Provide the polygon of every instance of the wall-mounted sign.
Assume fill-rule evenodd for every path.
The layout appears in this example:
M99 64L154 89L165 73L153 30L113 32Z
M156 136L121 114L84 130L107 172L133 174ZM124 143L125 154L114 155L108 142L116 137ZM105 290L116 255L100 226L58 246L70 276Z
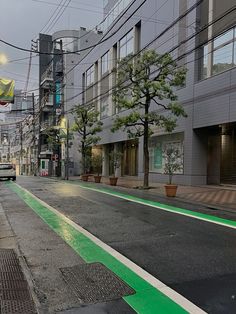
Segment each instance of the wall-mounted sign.
M59 107L61 105L62 99L62 95L61 82L56 82L55 85L55 91L56 89L55 98L55 103L56 107Z
M0 78L0 104L4 104L13 102L14 100L14 92L15 82L14 80L10 80L2 78Z

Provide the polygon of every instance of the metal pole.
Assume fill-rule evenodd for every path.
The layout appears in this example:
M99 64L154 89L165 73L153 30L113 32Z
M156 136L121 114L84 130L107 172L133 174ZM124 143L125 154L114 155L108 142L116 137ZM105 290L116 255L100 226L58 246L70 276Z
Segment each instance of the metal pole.
M67 121L66 137L66 180L70 179L69 178L69 118Z
M20 123L20 170L19 168L20 175L23 175L22 171L22 167L23 159L22 161L23 157L22 159L23 151L23 126L21 121Z
M33 161L34 159L33 168L33 174L34 176L38 175L36 173L36 157L37 159L36 152L36 135L35 122L36 124L35 117L35 108L34 93L32 93L32 104L33 120Z

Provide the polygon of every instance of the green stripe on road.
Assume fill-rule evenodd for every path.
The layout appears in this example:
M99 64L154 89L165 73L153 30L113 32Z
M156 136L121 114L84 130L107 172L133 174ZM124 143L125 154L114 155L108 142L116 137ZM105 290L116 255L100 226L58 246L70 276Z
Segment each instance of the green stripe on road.
M161 313L166 314L173 314L188 313L184 309L165 295L136 274L130 269L107 252L91 240L68 223L65 216L57 214L45 206L44 206L34 197L24 189L13 183L7 183L8 185L29 207L33 209L35 213L39 215L44 222L53 230L67 243L88 263L95 262L101 262L135 290L136 294L122 298L138 313L153 314Z
M76 185L84 189L85 189L102 193L112 196L127 200L133 202L149 206L170 212L182 215L191 217L197 219L202 220L213 223L236 229L236 221L226 219L210 215L181 208L169 205L163 204L158 202L140 198L135 196L115 191L110 189L102 188L95 188L88 185L75 182L62 182L65 184L71 184Z

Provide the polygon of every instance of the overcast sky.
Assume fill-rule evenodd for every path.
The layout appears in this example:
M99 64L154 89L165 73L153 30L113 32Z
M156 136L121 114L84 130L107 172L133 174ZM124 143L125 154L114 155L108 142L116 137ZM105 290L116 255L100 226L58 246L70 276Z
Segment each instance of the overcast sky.
M17 46L29 49L31 45L31 39L37 39L39 32L50 34L61 29L77 29L82 26L92 30L103 18L103 0L16 0L0 0L0 8L1 12L0 23L0 38ZM16 89L23 89L25 85L27 75L29 59L17 61L13 61L20 58L29 58L29 53L11 48L0 42L0 53L6 54L9 60L8 65L0 65L0 77L8 78L16 80ZM31 72L28 90L38 87L38 57L32 57L32 63ZM53 28L45 32L46 28L42 29L45 25L50 26L49 23L54 23L56 18L54 12L57 9L56 13L60 13L57 8L58 4L65 5L70 1L68 6Z

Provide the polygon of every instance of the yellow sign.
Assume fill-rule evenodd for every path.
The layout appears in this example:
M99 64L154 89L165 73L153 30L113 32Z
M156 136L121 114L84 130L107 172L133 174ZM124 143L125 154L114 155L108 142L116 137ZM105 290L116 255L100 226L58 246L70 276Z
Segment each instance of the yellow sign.
M14 92L15 82L16 81L7 79L1 78L0 79L0 103L6 103L13 102L14 98Z

